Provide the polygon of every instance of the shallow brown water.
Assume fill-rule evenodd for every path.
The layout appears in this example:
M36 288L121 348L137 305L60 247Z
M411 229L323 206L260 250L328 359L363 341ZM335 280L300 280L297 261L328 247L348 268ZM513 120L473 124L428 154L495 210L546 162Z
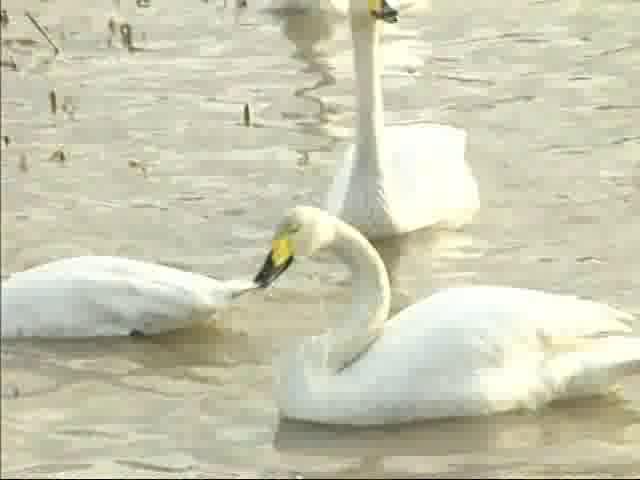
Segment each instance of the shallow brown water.
M10 22L2 31L2 61L13 59L18 70L2 66L2 133L11 139L2 149L2 275L60 256L88 253L125 255L181 266L223 278L253 274L265 255L273 226L292 202L319 202L352 129L355 99L348 25L323 18L279 17L248 9L240 13L219 3L151 1L148 9L123 0L119 8L103 2L5 0ZM522 414L379 429L328 428L279 421L272 401L270 357L283 345L328 326L336 303L348 302L348 275L343 267L326 258L300 263L267 294L242 298L215 326L149 339L108 339L2 342L2 477L113 477L283 476L294 477L546 476L567 475L632 477L640 472L640 380L626 382L623 400L563 404L531 416ZM422 233L382 249L398 253L395 281L406 302L444 286L473 283L507 284L580 294L640 313L640 220L640 97L636 86L640 81L640 3L631 1L449 2L434 0L428 13L405 16L384 34L386 122L438 121L465 127L469 133L468 156L481 187L482 209L474 224L457 233ZM22 13L25 7L44 25L63 52L53 59L50 48ZM129 22L136 51L123 48L118 26ZM253 126L243 126L243 104L250 104ZM56 91L57 111L51 114L48 94ZM65 161L50 157L58 148L65 152Z

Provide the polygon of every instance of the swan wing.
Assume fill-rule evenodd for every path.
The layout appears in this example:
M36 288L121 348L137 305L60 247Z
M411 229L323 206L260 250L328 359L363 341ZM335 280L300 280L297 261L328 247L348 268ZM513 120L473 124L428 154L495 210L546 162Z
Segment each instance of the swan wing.
M493 367L502 366L511 358L527 352L550 354L578 350L588 341L613 335L630 334L632 330L633 315L608 305L574 296L521 288L496 286L472 286L446 289L406 308L389 321L385 327L383 339L388 335L389 342L396 345L412 346L418 355L421 351L425 356L423 360L434 361L430 356L437 351L443 356L460 364L460 359L470 354L472 363L463 367L469 370L478 367Z
M437 225L456 228L470 222L479 208L479 195L477 183L465 158L467 135L463 129L441 124L392 125L386 128L386 147L391 154L384 158L390 163L386 166L385 182L383 189L389 198L389 204L400 230L408 232L425 227Z
M384 129L386 152L382 178L367 178L355 171L355 148L352 144L346 151L345 158L338 167L326 197L325 204L329 212L353 225L369 237L382 237L391 234L401 234L427 227L438 226L457 228L471 221L478 210L480 202L477 183L465 159L466 131L446 125L430 124L388 126Z
M369 424L410 421L415 419L484 414L521 408L535 408L556 398L601 393L626 374L640 371L640 338L630 336L632 315L606 305L574 297L518 288L489 286L452 288L437 293L405 309L389 320L377 341L335 379L325 394L340 400L340 410L324 408L320 410L327 422Z

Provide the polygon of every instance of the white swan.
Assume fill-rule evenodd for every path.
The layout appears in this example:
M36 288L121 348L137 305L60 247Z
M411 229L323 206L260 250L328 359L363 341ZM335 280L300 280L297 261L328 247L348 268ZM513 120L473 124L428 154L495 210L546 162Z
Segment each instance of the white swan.
M255 283L241 280L222 282L209 277L165 266L121 257L101 256L80 256L56 260L12 275L1 285L1 333L3 338L28 337L77 337L155 334L174 330L207 320L216 312L226 307L234 297L257 287Z
M352 33L357 96L356 142L348 151L344 161L337 171L326 197L325 206L329 212L351 224L371 240L403 234L427 227L438 226L455 229L471 221L479 207L479 196L477 184L465 159L466 132L458 128L436 124L384 126L381 80L382 59L378 47L383 22L397 22L398 11L389 6L386 0L350 0L349 14Z
M388 320L390 297L389 283L383 262L365 237L344 222L315 207L298 206L289 211L276 232L271 250L255 281L265 288L292 264L294 256L310 256L322 249L330 248L351 268L353 275L353 300L350 311L340 319L342 324L321 335L308 338L293 350L282 354L275 364L275 396L282 416L299 420L332 424L369 425L406 422L430 418L481 415L520 409L536 409L554 400L604 394L626 375L640 374L640 337L630 335L632 315L602 304L569 296L533 290L494 286L475 286L446 289L412 305Z
M260 9L281 11L285 10L298 11L318 11L343 17L348 15L349 11L349 0L236 0L235 3L236 8L247 6L249 4L257 3ZM426 10L430 8L430 0L399 0L393 2L394 6L403 12L412 11Z

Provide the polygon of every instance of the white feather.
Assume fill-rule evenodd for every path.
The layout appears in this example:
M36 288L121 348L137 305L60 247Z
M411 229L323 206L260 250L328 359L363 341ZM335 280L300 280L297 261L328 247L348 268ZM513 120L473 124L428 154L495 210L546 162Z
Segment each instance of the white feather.
M640 374L640 339L632 328L633 315L604 304L568 295L506 286L470 286L445 289L417 302L389 318L390 288L385 267L376 251L362 235L346 223L314 207L296 207L291 215L299 228L292 241L297 245L312 245L305 251L296 251L296 257L310 256L317 250L330 247L352 270L353 298L349 311L339 317L340 324L321 335L308 338L288 352L284 351L276 363L275 389L279 408L283 416L302 420L333 424L370 425L407 422L421 419L489 414L521 409L537 409L555 400L605 394L615 388L626 375Z
M205 321L217 312L227 307L235 295L255 288L253 282L240 280L224 282L202 275L143 261L111 256L81 256L57 260L11 275L2 285L2 337L38 336L43 337L75 337L128 335L135 332L149 334L169 331Z

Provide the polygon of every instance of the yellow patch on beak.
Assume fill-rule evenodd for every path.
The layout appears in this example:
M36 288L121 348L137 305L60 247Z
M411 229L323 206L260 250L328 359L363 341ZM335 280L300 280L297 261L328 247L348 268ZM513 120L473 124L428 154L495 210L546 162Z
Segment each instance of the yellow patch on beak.
M381 10L382 6L380 0L368 0L369 10L369 11L373 12L377 12Z
M286 262L293 254L293 250L291 242L287 235L279 238L274 239L272 243L272 259L274 266L278 267Z

